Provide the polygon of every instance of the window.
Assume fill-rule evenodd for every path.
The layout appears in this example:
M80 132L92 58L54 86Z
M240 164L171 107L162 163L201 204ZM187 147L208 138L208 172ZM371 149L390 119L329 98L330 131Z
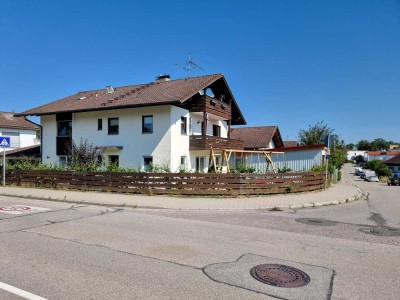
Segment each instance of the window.
M183 135L187 135L187 118L185 117L181 117L181 134Z
M142 116L142 133L153 133L153 116Z
M58 128L57 130L58 136L72 136L72 121L59 121L57 122Z
M186 166L187 161L187 157L185 156L181 156L181 158L180 162L181 166Z
M119 156L117 155L110 155L108 156L109 160L109 164L115 166L115 167L119 167Z
M221 126L215 125L213 125L213 136L215 136L220 137L221 135Z
M97 158L97 166L100 167L102 166L103 162L103 157L100 155L98 155Z
M68 160L67 156L60 156L59 159L59 166L63 167L66 166L67 166L68 162Z
M202 172L200 173L204 172L205 164L205 157L196 157L196 171L198 172Z
M151 172L152 171L153 159L151 156L144 156L144 171L149 172Z
M119 131L119 119L117 118L109 118L108 121L108 134L111 135L118 135Z
M102 119L98 119L98 131L101 131L102 129Z

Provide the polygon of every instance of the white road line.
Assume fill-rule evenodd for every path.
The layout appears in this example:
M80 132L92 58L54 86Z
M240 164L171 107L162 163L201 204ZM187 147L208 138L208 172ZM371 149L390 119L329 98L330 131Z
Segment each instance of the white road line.
M0 282L0 289L2 289L9 292L27 299L32 300L48 300L44 298L33 294L28 292L12 286L5 283Z

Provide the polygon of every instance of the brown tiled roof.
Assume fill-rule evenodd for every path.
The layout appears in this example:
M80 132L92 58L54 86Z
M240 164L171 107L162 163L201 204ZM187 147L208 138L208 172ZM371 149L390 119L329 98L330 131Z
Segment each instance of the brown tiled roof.
M395 151L397 150L393 150L391 151L367 151L367 154L370 156L379 156L383 155L388 156L394 156L400 153L400 151L399 150Z
M326 148L326 145L324 144L318 144L316 145L301 145L292 147L288 147L280 148L279 151L287 152L292 151L301 151L314 149L318 149L322 150Z
M387 160L383 162L385 164L391 166L400 166L400 154L399 154L395 156L390 159Z
M283 141L284 147L295 147L299 145L299 142L297 141Z
M225 80L223 74L209 75L175 80L152 82L146 84L142 84L119 87L116 87L114 92L107 94L107 89L103 89L81 92L47 104L23 112L19 115L39 115L52 114L62 112L73 112L99 110L120 108L167 104L179 104L184 102L203 89L220 79ZM246 123L232 94L234 110L242 120L242 125Z
M250 127L232 128L230 132L230 138L235 139L244 140L244 149L254 149L267 148L272 139L274 143L276 148L280 148L283 147L283 142L279 130L277 126L263 126L259 127Z
M21 129L35 130L39 129L38 125L28 120L24 117L18 116L18 117L13 114L15 113L7 112L0 112L0 128Z

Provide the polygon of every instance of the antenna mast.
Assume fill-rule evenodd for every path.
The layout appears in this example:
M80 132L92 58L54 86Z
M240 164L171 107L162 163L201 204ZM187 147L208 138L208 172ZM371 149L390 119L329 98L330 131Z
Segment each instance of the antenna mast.
M191 57L191 53L189 51L188 55L188 59L186 63L186 66L182 66L179 64L175 64L179 67L188 73L188 76L186 77L190 78L191 77L191 73L192 69L196 69L196 68L204 71L204 69L192 61Z

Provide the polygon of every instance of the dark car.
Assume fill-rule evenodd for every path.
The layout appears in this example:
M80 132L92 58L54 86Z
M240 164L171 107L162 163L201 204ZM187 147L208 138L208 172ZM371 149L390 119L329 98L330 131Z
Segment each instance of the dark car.
M400 185L400 174L396 174L398 173L392 175L388 178L387 183L389 185Z

